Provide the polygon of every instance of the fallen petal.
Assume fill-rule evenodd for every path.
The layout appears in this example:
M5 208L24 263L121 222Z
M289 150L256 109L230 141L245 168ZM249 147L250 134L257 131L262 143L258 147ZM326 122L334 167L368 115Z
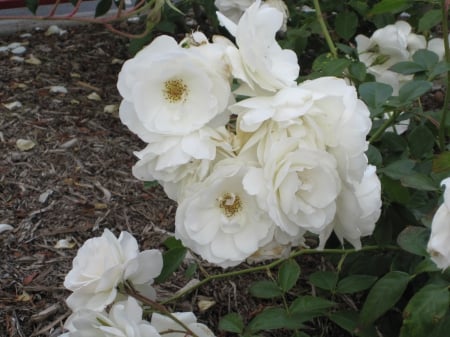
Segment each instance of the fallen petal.
M36 144L34 141L26 139L18 139L16 142L16 144L17 148L21 151L26 151L30 150L36 146Z

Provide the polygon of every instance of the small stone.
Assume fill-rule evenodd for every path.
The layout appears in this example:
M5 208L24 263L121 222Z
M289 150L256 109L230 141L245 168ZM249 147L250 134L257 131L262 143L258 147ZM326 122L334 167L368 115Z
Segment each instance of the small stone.
M17 101L13 101L15 102L8 103L4 103L3 106L9 110L12 110L17 109L22 107L22 106L21 102Z
M34 141L26 139L18 139L16 142L16 147L21 151L28 151L35 147L36 145L36 143Z
M95 92L93 92L86 97L90 100L98 101L101 101L101 97Z
M30 33L24 33L19 36L22 38L27 38L32 37L32 34Z
M13 230L13 227L11 225L7 224L0 224L0 233L5 232L3 231L8 231Z
M108 113L112 114L116 112L117 112L118 108L117 105L113 104L109 105L107 105L105 106L103 111L106 113Z
M14 49L18 47L22 46L22 44L18 42L13 42L11 43L6 47L10 50Z
M60 93L64 94L68 93L68 90L63 86L51 86L49 91L51 92L49 93Z
M13 49L11 49L11 53L15 55L21 55L25 53L26 52L26 48L23 46L19 46Z
M111 62L111 64L123 64L124 62L124 60L116 58L113 58Z
M50 189L47 189L46 191L41 194L40 195L38 199L40 203L45 203L48 199L53 193L54 191Z
M67 149L73 147L78 141L78 139L76 138L74 138L60 145L60 149L61 148Z
M7 53L5 52L9 52L9 50L8 46L0 46L0 52Z
M67 239L62 239L58 241L54 247L54 248L59 249L70 249L75 247L76 243L71 241Z
M56 25L51 25L47 30L45 33L46 36L57 34L61 36L62 35L66 33L67 33L67 31L60 28Z

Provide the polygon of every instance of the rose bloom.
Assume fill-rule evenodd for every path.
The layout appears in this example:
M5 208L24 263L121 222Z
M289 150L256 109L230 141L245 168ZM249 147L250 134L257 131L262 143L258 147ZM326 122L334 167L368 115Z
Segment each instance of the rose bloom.
M354 87L347 84L344 80L333 77L324 77L303 82L296 87L282 89L272 96L256 97L243 100L229 107L238 117L238 130L254 134L251 139L255 144L259 141L257 137L265 137L265 130L257 131L263 124L271 121L276 122L279 128L285 128L288 135L297 138L307 147L311 147L328 152L334 156L337 162L337 168L342 179L352 181L361 181L367 162L365 152L368 146L366 137L371 127L370 113L366 105L357 97L357 93ZM243 147L249 147L248 143Z
M403 75L389 70L390 67L399 62L411 60L412 55L418 50L426 48L426 41L424 36L412 33L412 28L406 21L398 21L394 24L388 25L375 31L370 38L363 35L356 36L357 49L360 59L368 68L368 72L374 76L378 82L385 83L392 86L394 91L393 94L397 95L401 86L412 79L412 75Z
M450 265L450 221L449 223L450 215L450 178L446 178L441 183L445 188L443 198L443 202L434 215L431 226L431 234L427 246L427 250L432 260L437 266L439 268L443 270L447 269Z
M226 47L226 53L232 68L232 72L234 77L242 81L248 89L248 94L253 96L260 91L266 91L273 92L287 86L294 86L299 73L299 67L296 54L292 50L282 49L275 39L276 33L283 25L283 13L279 10L269 5L262 3L258 0L244 12L237 25L219 12L217 13L219 21L235 38L238 49L225 43L222 38L222 42Z
M111 308L109 313L93 311L88 309L81 309L70 316L66 321L64 326L69 332L60 335L60 337L161 337L157 330L147 321L142 320L143 310L134 298L128 297L127 301L115 303Z
M185 331L183 327L169 317L156 313L152 314L151 322L152 326L164 337L188 337L193 336ZM184 324L194 333L199 337L214 337L214 335L210 329L206 325L197 322L196 316L191 312L177 312L172 314Z
M246 163L237 158L230 158L223 160L216 164L211 173L204 181L188 185L183 193L184 198L179 201L175 222L175 236L182 241L184 245L210 262L225 268L239 264L252 254L261 246L272 240L274 226L266 211L258 206L255 198L247 193L243 186L243 179L248 170Z
M381 214L381 184L376 172L376 166L368 165L364 173L363 179L360 183L348 184L344 184L341 192L336 201L337 209L335 220L320 235L320 247L323 248L332 230L333 230L341 242L345 240L349 242L357 249L361 249L361 237L371 235L375 227L376 222Z
M74 311L83 308L98 311L102 310L117 298L117 285L127 280L132 282L138 290L148 297L155 298L155 291L151 286L153 279L159 275L162 269L162 256L159 250L148 250L140 252L135 238L127 232L122 232L118 239L106 228L102 236L89 239L82 245L73 261L73 265L64 282L65 287L73 292L67 299L68 306Z
M153 132L164 135L186 135L211 123L215 125L220 124L225 125L228 119L227 106L232 97L231 93L228 66L224 61L224 47L218 44L211 44L201 40L199 33L191 39L196 45L187 43L187 47L182 47L171 37L163 35L156 38L151 44L144 48L133 58L125 62L119 75L117 86L119 91L123 98L119 113L122 122L126 125L144 141L151 140Z
M334 218L336 210L336 199L341 189L341 180L338 174L335 158L328 153L302 141L302 139L290 137L286 129L278 127L277 123L270 123L266 125L265 137L258 140L256 148L244 148L244 152L255 150L259 166L250 168L244 178L244 188L250 195L254 195L257 199L260 207L267 210L271 218L281 230L291 236L297 236L307 230L317 234L321 232ZM250 138L249 143L254 142Z

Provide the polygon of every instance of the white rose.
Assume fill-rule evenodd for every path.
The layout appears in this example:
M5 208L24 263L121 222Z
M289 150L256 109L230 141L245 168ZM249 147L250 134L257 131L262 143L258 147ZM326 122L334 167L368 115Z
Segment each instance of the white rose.
M291 137L286 133L286 129L268 128L265 137L258 141L257 154L260 167L250 168L244 179L244 187L248 193L257 197L260 207L266 209L272 219L279 228L291 236L296 236L307 230L318 234L333 220L336 210L335 202L341 188L341 182L337 171L336 160L328 152L312 147L301 147L301 140Z
M59 337L85 337L89 336L104 337L161 337L157 330L147 321L142 320L143 310L134 298L130 297L126 301L120 302L113 305L109 313L103 312L98 312L87 309L82 309L72 314L66 321L64 326L69 332L63 334Z
M338 169L342 179L358 181L362 178L367 161L364 153L367 149L368 145L366 137L371 127L370 113L366 105L357 97L357 93L354 87L347 84L344 80L333 77L323 77L318 79L303 82L296 87L282 89L272 96L256 97L243 100L231 106L230 110L239 116L238 123L239 130L256 133L252 136L253 143L257 144L257 137L264 137L265 131L257 131L265 122L274 121L282 128L286 128L291 137L295 137L307 147L312 147L329 152L336 158ZM252 145L246 144L244 150Z
M324 247L327 240L333 229L341 243L344 239L349 242L357 249L361 249L361 237L371 235L375 227L375 224L381 213L381 184L376 173L376 166L369 165L366 169L361 183L349 184L344 184L341 192L337 199L337 210L335 219L326 230L320 233L320 247Z
M272 92L287 86L292 86L297 85L295 81L299 73L299 67L296 54L292 50L282 49L275 39L276 32L279 30L283 23L283 13L270 5L263 4L258 0L246 10L237 25L219 12L217 13L219 21L235 38L238 49L229 46L226 50L232 69L233 76L241 80L253 90L258 90L258 88Z
M445 270L450 266L450 221L449 223L450 215L450 178L446 178L440 184L445 186L445 189L443 197L443 202L434 215L431 226L431 234L427 246L427 250L432 260L437 266L439 268Z
M398 21L394 24L388 25L375 31L370 38L360 35L355 38L360 61L366 65L369 73L375 76L376 81L393 86L393 95L397 95L401 86L412 79L412 75L403 75L389 70L390 67L399 62L411 60L412 56L417 50L426 48L426 40L424 36L415 34L411 32L412 28L406 21Z
M119 75L117 86L119 91L123 98L119 113L122 122L146 142L153 132L165 135L185 135L197 130L218 118L225 124L227 120L226 108L229 102L231 95L228 70L223 58L223 47L218 44L202 44L197 47L182 48L172 37L162 35L158 37L148 46L143 49L133 58L125 62Z
M191 337L192 335L186 332L184 328L179 324L173 320L169 317L156 313L152 313L151 323L162 336L167 337ZM172 314L184 324L195 334L199 337L214 337L213 333L206 325L197 322L196 316L191 312L177 312ZM171 331L177 331L175 332L169 332Z
M256 199L247 193L243 187L242 181L248 169L239 158L230 158L221 161L215 165L212 172L204 181L188 185L183 193L184 199L180 200L176 215L175 224L176 228L175 236L182 241L185 246L191 249L208 261L223 267L234 266L242 262L260 247L271 240L273 233L274 226L266 211L258 207Z
M155 297L155 290L150 286L154 278L158 276L162 269L162 254L157 250L148 250L140 252L135 238L127 232L122 232L118 239L106 228L102 236L89 239L82 245L73 261L73 265L64 282L65 287L73 292L67 299L68 306L74 311L82 308L100 311L115 300L117 295L117 284L129 280L141 291L147 296Z
M233 22L237 23L246 9L256 1L254 0L215 0L214 4L219 11Z

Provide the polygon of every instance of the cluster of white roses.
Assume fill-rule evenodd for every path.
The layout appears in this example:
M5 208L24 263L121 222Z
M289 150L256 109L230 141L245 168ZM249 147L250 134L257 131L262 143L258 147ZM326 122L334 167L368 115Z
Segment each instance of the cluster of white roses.
M367 146L366 136L371 126L368 109L358 97L356 90L342 79L325 77L296 84L300 66L293 50L282 49L275 39L276 32L283 26L284 13L272 6L258 0L248 7L237 23L218 12L219 21L235 38L235 44L223 36L215 36L212 43L200 32L195 32L179 43L169 36L160 36L123 65L118 81L118 88L123 98L120 108L120 120L149 145L135 155L140 159L133 168L133 175L144 181L158 181L164 188L169 197L178 202L175 235L189 248L210 262L225 267L237 265L249 257L277 257L302 243L305 232L318 234L322 248L333 230L341 242L345 239L357 248L361 246L360 237L371 234L380 213L380 184L373 166L368 165L365 153ZM239 84L233 92L232 84Z
M370 38L363 35L356 36L357 49L360 61L364 63L367 67L367 71L375 77L376 81L390 85L393 89L393 95L398 95L399 89L406 83L412 80L413 76L400 74L388 69L398 62L411 61L415 52L421 49L427 49L437 54L441 61L444 55L444 43L442 38L434 38L427 41L425 36L413 33L412 28L406 21L398 21L394 24L391 24L376 30Z
M73 292L67 299L68 306L73 310L73 314L66 320L64 327L68 331L60 337L84 337L88 336L107 337L154 337L169 336L173 337L190 336L192 331L198 337L213 337L214 335L205 325L198 323L194 314L190 312L182 312L173 314L183 325L169 317L153 312L150 322L142 319L143 315L142 307L134 298L118 292L118 287L125 282L131 282L134 288L142 295L150 299L155 299L156 295L152 285L153 281L161 272L163 263L162 256L159 250L148 250L140 252L135 238L127 232L122 232L118 239L106 228L102 236L88 239L79 250L73 262L73 268L66 276L64 286Z

